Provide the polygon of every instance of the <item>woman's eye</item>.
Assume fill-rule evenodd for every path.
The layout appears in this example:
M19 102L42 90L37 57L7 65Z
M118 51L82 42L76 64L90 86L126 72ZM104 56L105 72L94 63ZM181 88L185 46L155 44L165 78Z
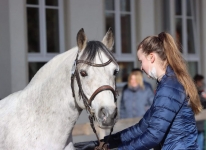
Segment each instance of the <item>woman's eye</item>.
M88 76L87 72L82 70L83 71L80 71L81 76L84 77Z
M118 73L118 71L116 69L113 74L115 77Z

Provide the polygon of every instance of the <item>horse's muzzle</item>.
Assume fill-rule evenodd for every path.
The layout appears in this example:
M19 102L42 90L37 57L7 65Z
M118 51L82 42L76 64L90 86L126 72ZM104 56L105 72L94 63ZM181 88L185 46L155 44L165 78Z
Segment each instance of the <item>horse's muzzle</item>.
M102 125L101 127L106 128L112 126L116 123L117 117L117 109L116 107L112 113L109 113L108 109L104 108L103 108L101 109L100 110L98 114L99 120L100 121Z

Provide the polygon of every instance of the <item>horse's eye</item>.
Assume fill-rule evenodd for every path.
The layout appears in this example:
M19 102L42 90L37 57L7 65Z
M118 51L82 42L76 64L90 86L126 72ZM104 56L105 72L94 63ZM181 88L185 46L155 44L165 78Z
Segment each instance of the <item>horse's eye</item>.
M81 70L80 73L82 77L84 77L88 76L87 72L83 70Z
M118 73L118 70L115 70L113 74L115 77Z

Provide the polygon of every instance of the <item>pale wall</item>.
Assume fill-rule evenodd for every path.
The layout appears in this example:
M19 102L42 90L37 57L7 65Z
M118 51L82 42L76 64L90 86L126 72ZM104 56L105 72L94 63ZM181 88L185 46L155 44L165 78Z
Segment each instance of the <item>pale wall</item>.
M0 2L0 40L0 99L4 97L10 93L11 91L11 76L10 59L11 61L10 54L10 41L9 22L9 6L8 1L2 0Z
M22 89L26 86L27 82L28 75L27 58L27 51L26 47L27 43L26 38L26 30L25 23L26 19L25 14L25 1L23 0L11 0L7 1L3 0L1 1L0 2L0 20L1 18L0 29L1 32L0 37L0 71L1 69L0 78L0 98L3 98L12 93L18 91Z
M27 38L26 17L26 11L25 0L9 0L10 7L9 9L10 17L9 15L10 21L10 35L11 61L11 87L12 87L11 91L14 92L21 90L28 84L28 70L27 51Z
M67 2L67 14L64 14L70 19L67 19L67 23L66 23L68 28L67 30L67 34L69 42L69 46L71 47L76 46L76 36L78 31L82 28L84 28L85 33L88 38L88 40L102 40L104 35L105 35L105 24L104 19L105 21L104 14L104 1L100 0L69 0L71 1Z

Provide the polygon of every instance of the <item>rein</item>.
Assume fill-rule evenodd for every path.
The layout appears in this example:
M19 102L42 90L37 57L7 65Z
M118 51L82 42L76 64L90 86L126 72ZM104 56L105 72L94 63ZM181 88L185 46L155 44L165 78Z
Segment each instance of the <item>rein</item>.
M101 64L90 63L92 62L82 60L78 60L78 53L77 55L73 65L71 75L71 85L73 97L75 98L74 83L74 81L75 77L79 88L79 94L82 98L86 109L89 114L88 118L89 118L90 123L91 127L97 138L99 143L99 145L101 145L101 143L96 131L94 124L94 122L95 118L94 113L91 109L91 104L94 99L98 93L102 92L103 91L107 90L111 91L114 97L115 103L117 100L117 96L116 98L117 92L117 91L113 89L110 85L104 85L95 90L94 92L89 99L87 97L84 92L82 88L82 84L81 83L78 69L77 65L81 63L86 64L90 66L97 67L102 67L106 66L112 62L112 59L110 59L106 62ZM110 136L113 130L113 127L112 127L110 132ZM103 148L104 145L101 146ZM116 82L115 85L116 87Z

